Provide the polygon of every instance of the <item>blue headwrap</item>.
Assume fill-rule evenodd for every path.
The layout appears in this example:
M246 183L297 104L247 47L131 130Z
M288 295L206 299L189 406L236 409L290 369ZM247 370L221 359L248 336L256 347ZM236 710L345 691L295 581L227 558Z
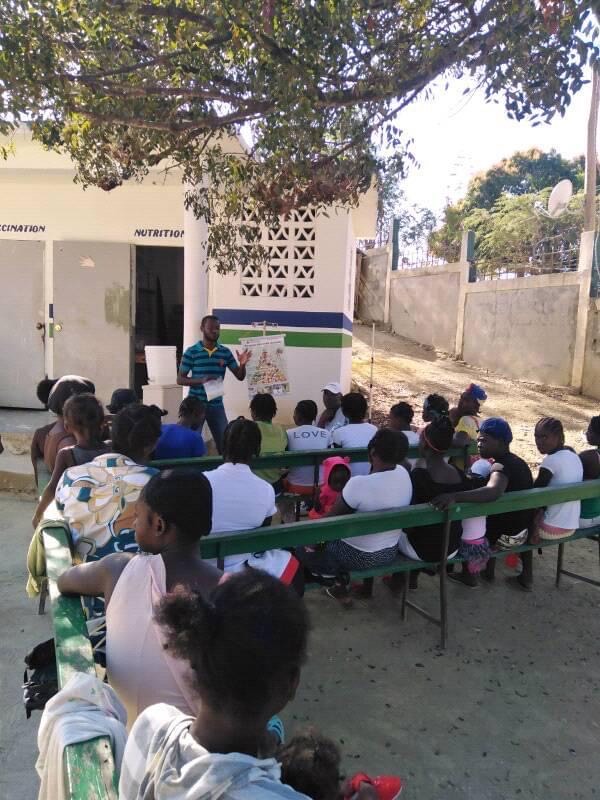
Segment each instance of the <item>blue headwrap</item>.
M509 424L502 418L491 417L483 421L480 426L480 433L485 433L496 439L504 442L508 445L513 440L513 435Z
M472 383L466 388L465 394L471 395L473 397L481 404L487 400L487 395L484 389L476 384Z

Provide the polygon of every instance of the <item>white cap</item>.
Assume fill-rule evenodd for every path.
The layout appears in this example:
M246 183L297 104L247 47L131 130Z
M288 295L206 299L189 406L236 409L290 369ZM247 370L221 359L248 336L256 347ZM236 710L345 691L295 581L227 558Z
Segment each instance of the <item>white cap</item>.
M333 394L342 394L342 389L340 383L336 382L330 382L323 387L322 391L328 391Z

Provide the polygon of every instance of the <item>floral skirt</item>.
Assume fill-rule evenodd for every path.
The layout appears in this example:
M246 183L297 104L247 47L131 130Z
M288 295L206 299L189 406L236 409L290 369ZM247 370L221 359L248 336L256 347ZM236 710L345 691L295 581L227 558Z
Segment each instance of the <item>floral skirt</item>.
M485 567L488 561L492 556L492 552L486 536L479 539L467 541L462 541L458 553L459 558L467 562L467 568L469 573L475 575L479 574Z

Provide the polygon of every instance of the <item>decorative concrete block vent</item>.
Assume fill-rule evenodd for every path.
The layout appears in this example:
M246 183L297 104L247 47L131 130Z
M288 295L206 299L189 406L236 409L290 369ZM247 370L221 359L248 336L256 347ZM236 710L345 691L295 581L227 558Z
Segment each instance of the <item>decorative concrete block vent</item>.
M240 273L241 281L241 295L252 297L313 298L315 289L315 245L316 235L315 226L316 212L311 209L293 210L287 217L281 218L278 225L261 229L260 243L269 253L268 262L258 267L248 264L242 265ZM253 213L249 209L244 216L243 223L256 227L258 223ZM247 241L242 244L242 248L249 250L256 245Z

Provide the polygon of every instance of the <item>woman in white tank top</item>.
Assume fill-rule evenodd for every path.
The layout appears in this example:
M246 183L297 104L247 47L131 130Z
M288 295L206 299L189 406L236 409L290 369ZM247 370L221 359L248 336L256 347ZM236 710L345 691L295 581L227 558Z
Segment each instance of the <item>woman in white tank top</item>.
M108 680L127 709L129 729L141 712L150 705L161 702L170 704L189 714L195 714L197 701L188 679L189 666L182 660L173 658L164 647L163 632L154 619L154 608L163 596L174 591L196 592L206 598L223 577L221 572L201 559L198 540L210 532L212 521L212 489L203 474L184 469L164 471L153 477L144 488L136 508L135 531L141 554L115 553L96 561L72 567L59 578L58 589L65 594L84 594L105 596L107 628L106 655Z

